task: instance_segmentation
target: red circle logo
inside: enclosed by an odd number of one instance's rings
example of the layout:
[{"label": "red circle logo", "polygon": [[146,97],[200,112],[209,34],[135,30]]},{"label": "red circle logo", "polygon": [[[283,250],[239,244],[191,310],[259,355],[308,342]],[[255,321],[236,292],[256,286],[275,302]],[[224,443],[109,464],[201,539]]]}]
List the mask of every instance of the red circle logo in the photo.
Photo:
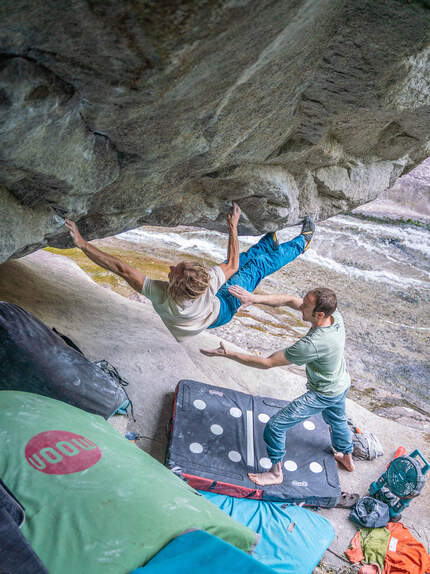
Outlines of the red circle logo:
[{"label": "red circle logo", "polygon": [[82,436],[71,432],[59,430],[53,430],[39,433],[30,439],[25,448],[25,456],[28,463],[35,469],[41,472],[49,474],[69,474],[85,470],[96,464],[102,456],[100,448],[92,441]]}]

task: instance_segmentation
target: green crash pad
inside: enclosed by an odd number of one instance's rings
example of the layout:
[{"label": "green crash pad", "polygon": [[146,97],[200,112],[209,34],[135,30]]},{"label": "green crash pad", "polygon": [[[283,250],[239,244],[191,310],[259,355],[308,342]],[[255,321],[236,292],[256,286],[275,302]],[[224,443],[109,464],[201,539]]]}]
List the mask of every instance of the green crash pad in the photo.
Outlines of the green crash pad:
[{"label": "green crash pad", "polygon": [[161,464],[123,437],[102,418],[53,399],[33,394],[13,391],[0,391],[0,475],[4,483],[25,508],[26,516],[22,532],[51,573],[72,574],[87,572],[94,574],[126,574],[149,560],[174,538],[190,528],[204,530],[249,553],[256,541],[256,533],[232,519],[205,499]]}]

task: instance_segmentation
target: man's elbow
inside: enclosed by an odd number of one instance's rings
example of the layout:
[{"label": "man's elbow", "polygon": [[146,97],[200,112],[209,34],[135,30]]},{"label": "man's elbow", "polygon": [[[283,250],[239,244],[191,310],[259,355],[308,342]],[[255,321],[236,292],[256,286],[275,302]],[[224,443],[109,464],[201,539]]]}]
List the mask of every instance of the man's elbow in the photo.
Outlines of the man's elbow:
[{"label": "man's elbow", "polygon": [[266,370],[272,368],[274,366],[270,360],[269,358],[265,359],[261,362],[261,367]]},{"label": "man's elbow", "polygon": [[229,266],[230,270],[232,274],[232,275],[236,273],[239,269],[239,261],[234,261],[229,264]]},{"label": "man's elbow", "polygon": [[129,273],[128,274],[129,270],[127,266],[121,262],[116,262],[116,263],[113,270],[116,274],[126,279]]},{"label": "man's elbow", "polygon": [[121,261],[116,262],[116,269],[115,273],[124,279],[128,282],[134,277],[134,269],[128,264]]},{"label": "man's elbow", "polygon": [[226,280],[230,279],[238,270],[239,269],[239,265],[237,265],[237,266],[230,263],[227,263],[223,270],[226,277]]}]

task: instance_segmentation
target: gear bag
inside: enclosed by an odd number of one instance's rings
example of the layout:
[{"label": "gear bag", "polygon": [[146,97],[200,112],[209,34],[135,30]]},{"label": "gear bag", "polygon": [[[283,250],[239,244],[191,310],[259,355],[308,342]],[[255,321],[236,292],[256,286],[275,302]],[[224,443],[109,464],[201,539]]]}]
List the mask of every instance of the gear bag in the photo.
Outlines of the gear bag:
[{"label": "gear bag", "polygon": [[371,432],[364,432],[360,434],[353,432],[352,438],[354,447],[353,454],[354,458],[365,460],[372,460],[379,456],[383,455],[383,450],[381,445],[379,441],[375,435]]},{"label": "gear bag", "polygon": [[63,341],[63,339],[33,315],[15,304],[0,301],[0,390],[15,390],[35,393],[62,401],[92,413],[108,418],[121,409],[126,409],[129,405],[128,397],[123,387],[114,376],[87,359],[79,352]]},{"label": "gear bag", "polygon": [[362,526],[371,528],[384,527],[390,520],[389,506],[383,502],[369,496],[365,496],[358,501],[350,513],[349,518],[354,522]]}]

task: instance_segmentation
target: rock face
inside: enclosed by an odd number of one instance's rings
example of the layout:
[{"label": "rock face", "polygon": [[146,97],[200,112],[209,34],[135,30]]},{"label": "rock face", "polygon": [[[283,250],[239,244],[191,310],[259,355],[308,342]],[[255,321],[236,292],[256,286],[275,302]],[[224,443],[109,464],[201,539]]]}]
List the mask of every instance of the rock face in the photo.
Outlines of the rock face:
[{"label": "rock face", "polygon": [[191,0],[187,1],[113,0],[47,0],[41,4],[26,0],[7,0],[0,6],[0,210],[0,261],[27,253],[45,245],[70,246],[59,215],[75,218],[88,238],[100,237],[142,225],[197,225],[223,230],[226,202],[237,200],[244,214],[241,232],[257,233],[294,224],[307,212],[321,219],[371,200],[430,154],[430,11],[425,2],[330,0]]}]

